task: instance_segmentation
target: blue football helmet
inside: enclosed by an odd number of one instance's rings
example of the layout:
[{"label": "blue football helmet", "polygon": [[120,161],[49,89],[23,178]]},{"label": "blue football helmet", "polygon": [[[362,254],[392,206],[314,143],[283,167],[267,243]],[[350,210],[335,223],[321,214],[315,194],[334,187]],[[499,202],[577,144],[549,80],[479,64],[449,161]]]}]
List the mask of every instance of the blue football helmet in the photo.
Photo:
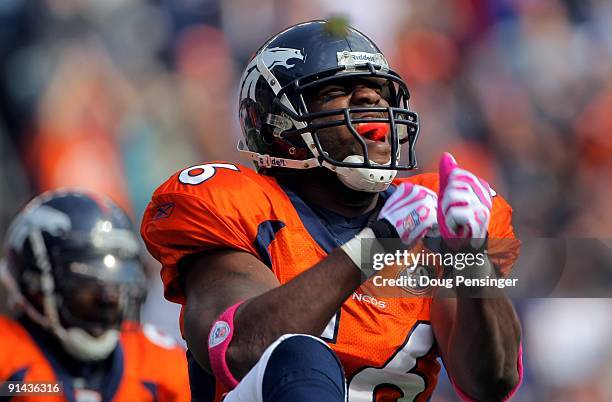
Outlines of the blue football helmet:
[{"label": "blue football helmet", "polygon": [[[324,167],[334,171],[345,185],[358,191],[377,192],[386,189],[398,170],[409,170],[417,167],[415,147],[419,129],[417,114],[408,108],[409,91],[406,84],[398,74],[390,68],[386,59],[379,49],[367,36],[339,20],[305,22],[288,28],[268,40],[255,54],[243,72],[240,85],[240,118],[245,142],[240,142],[239,149],[250,157],[259,169],[281,168],[300,169]],[[374,79],[385,81],[389,91],[389,107],[339,109],[314,113],[309,111],[305,95],[310,90],[339,80]],[[318,129],[345,125],[362,147],[363,153],[339,161],[331,157],[320,144]],[[355,128],[356,124],[373,122],[386,124],[390,130],[391,160],[386,164],[377,164],[369,160],[365,141]],[[400,145],[406,143],[408,150],[407,164],[400,163]],[[384,118],[359,118],[354,116],[364,113],[378,113]],[[315,120],[326,117],[324,122]]]},{"label": "blue football helmet", "polygon": [[[68,353],[83,361],[93,361],[102,359],[109,355],[116,346],[121,322],[144,298],[145,280],[139,241],[128,216],[108,198],[96,194],[72,190],[59,190],[44,193],[34,198],[14,219],[9,229],[5,240],[3,265],[0,275],[14,307],[24,313],[34,322],[56,335]],[[89,308],[84,303],[88,300],[92,300]]]}]

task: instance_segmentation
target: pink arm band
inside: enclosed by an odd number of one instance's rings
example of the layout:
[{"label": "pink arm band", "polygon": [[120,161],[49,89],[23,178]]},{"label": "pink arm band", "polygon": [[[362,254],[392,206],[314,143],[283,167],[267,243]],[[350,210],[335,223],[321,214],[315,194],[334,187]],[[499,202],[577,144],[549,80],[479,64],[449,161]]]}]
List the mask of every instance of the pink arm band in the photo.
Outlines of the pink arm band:
[{"label": "pink arm band", "polygon": [[[509,393],[503,400],[503,402],[510,400],[518,390],[522,382],[523,378],[523,373],[522,350],[522,344],[519,345],[517,368],[519,376],[519,380],[517,384]],[[456,392],[460,397],[462,401],[471,402],[477,401],[472,398],[465,393],[457,386],[452,378],[450,378],[452,384]]]},{"label": "pink arm band", "polygon": [[208,341],[208,349],[210,365],[214,375],[218,380],[231,390],[237,386],[238,382],[229,370],[226,360],[226,353],[233,336],[234,326],[234,317],[236,309],[244,302],[240,301],[224,311],[214,323],[209,334]]}]

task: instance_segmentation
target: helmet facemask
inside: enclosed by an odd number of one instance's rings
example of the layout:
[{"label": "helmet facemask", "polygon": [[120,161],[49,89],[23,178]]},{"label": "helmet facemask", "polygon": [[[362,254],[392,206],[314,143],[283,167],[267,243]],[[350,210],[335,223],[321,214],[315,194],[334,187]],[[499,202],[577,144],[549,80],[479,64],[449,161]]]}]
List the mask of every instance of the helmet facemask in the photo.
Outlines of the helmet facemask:
[{"label": "helmet facemask", "polygon": [[[116,348],[121,324],[133,309],[132,304],[139,303],[137,294],[144,281],[138,260],[123,260],[116,254],[106,254],[106,255],[80,261],[76,260],[68,262],[62,270],[61,281],[57,281],[56,301],[59,318],[59,325],[55,325],[52,329],[66,351],[78,359],[85,361],[94,361],[104,359]],[[81,303],[83,297],[96,297],[96,312],[84,311]]]},{"label": "helmet facemask", "polygon": [[[132,254],[133,245],[126,243],[124,248],[98,249],[90,254],[81,244],[84,236],[76,236],[79,246],[59,249],[48,249],[33,230],[30,234],[30,242],[40,267],[40,278],[42,298],[42,314],[45,320],[41,322],[37,320],[37,316],[28,315],[36,322],[46,328],[55,335],[66,351],[76,359],[87,362],[103,360],[114,350],[119,339],[120,326],[125,319],[129,318],[128,313],[134,311],[132,304],[140,302],[140,293],[144,291],[144,276],[140,259]],[[96,297],[95,311],[84,310],[81,304],[83,295]],[[101,306],[99,300],[109,298],[108,302]],[[71,243],[67,238],[65,243]],[[122,233],[121,229],[114,230]]]}]

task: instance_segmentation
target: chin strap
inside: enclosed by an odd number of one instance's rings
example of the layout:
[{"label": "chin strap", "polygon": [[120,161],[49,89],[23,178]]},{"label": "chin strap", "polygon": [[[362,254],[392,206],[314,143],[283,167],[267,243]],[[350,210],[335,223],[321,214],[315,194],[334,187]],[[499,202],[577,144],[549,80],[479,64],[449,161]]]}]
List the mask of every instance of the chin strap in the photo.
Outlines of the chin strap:
[{"label": "chin strap", "polygon": [[[241,139],[237,146],[237,150],[244,154],[261,168],[268,168],[275,167],[297,169],[303,170],[320,167],[324,167],[336,173],[342,183],[352,190],[376,193],[386,190],[397,174],[397,170],[339,167],[325,161],[321,162],[315,157],[303,160],[280,158],[248,150],[248,149]],[[359,155],[350,155],[342,162],[357,163],[363,163],[364,159]],[[371,161],[372,165],[376,163]]]},{"label": "chin strap", "polygon": [[53,332],[60,341],[65,351],[78,360],[85,362],[91,362],[100,361],[106,359],[116,347],[119,340],[120,334],[118,330],[108,330],[98,337],[94,337],[81,328],[75,327],[65,329],[61,326],[53,326]]},{"label": "chin strap", "polygon": [[[357,191],[376,193],[386,190],[397,174],[397,170],[387,169],[378,169],[358,168],[340,167],[324,164],[324,166],[336,172],[341,182],[348,187]],[[342,162],[353,163],[363,163],[365,159],[361,155],[350,155]],[[375,165],[379,165],[372,161],[369,162]]]},{"label": "chin strap", "polygon": [[289,159],[274,157],[266,154],[262,154],[248,150],[248,149],[242,140],[240,140],[237,146],[238,151],[244,154],[250,159],[257,164],[259,168],[267,168],[276,167],[296,169],[308,169],[322,166],[321,165],[316,157],[304,160]]}]

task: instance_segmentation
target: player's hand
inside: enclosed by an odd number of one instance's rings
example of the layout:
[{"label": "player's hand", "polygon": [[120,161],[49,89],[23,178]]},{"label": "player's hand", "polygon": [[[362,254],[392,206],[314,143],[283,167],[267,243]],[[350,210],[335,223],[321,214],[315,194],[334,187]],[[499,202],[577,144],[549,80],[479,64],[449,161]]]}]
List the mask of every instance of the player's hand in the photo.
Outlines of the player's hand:
[{"label": "player's hand", "polygon": [[467,170],[460,168],[450,153],[444,153],[440,161],[439,169],[440,187],[438,200],[437,219],[441,236],[447,246],[454,250],[469,246],[475,249],[479,249],[485,244],[492,206],[491,193],[488,183]]},{"label": "player's hand", "polygon": [[387,236],[399,238],[406,245],[411,246],[417,241],[427,234],[433,232],[437,233],[436,211],[438,203],[437,195],[428,188],[410,183],[401,183],[385,203],[378,216],[379,222],[385,222],[390,229],[392,236]]}]

